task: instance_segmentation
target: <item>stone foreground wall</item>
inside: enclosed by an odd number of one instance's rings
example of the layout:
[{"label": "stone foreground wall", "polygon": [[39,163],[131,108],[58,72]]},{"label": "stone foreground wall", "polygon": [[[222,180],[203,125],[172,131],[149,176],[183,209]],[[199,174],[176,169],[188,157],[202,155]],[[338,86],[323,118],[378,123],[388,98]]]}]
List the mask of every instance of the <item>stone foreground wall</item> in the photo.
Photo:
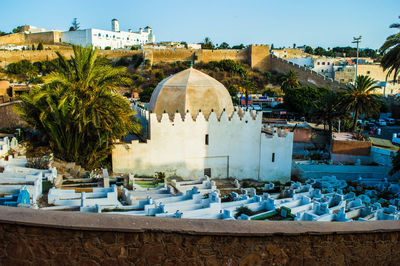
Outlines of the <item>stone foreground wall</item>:
[{"label": "stone foreground wall", "polygon": [[400,260],[400,221],[356,222],[347,223],[301,222],[284,222],[193,220],[144,217],[132,217],[120,215],[70,213],[59,213],[47,211],[24,210],[20,208],[0,207],[0,265],[118,265],[258,265],[358,265],[362,264],[397,265]]}]

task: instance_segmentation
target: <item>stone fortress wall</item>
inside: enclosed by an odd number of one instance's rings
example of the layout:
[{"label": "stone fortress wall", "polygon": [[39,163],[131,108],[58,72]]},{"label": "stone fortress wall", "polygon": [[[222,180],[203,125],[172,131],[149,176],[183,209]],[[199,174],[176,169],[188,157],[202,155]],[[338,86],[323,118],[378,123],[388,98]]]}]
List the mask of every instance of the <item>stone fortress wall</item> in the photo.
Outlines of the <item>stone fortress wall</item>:
[{"label": "stone fortress wall", "polygon": [[[154,64],[162,62],[188,61],[193,60],[197,62],[202,62],[219,61],[225,59],[229,59],[248,64],[253,68],[262,71],[268,71],[275,70],[281,72],[286,72],[293,70],[297,72],[301,84],[308,85],[326,87],[330,87],[334,90],[344,86],[344,84],[324,76],[316,72],[283,60],[271,54],[268,45],[250,45],[247,49],[239,50],[230,49],[226,50],[213,50],[177,49],[156,50],[146,49],[137,51],[125,50],[100,50],[99,53],[110,58],[130,57],[134,54],[143,54],[145,59],[149,60],[150,64]],[[24,59],[30,60],[31,62],[53,59],[57,57],[55,50],[45,50],[43,51],[0,51],[0,67],[4,67],[8,64]],[[69,58],[73,53],[71,49],[60,50],[60,53]]]},{"label": "stone fortress wall", "polygon": [[314,71],[285,60],[278,57],[274,55],[270,55],[270,68],[277,71],[286,73],[291,70],[295,71],[301,84],[308,86],[326,87],[330,87],[332,89],[337,89],[344,88],[345,84],[332,79],[333,78],[328,78]]},{"label": "stone fortress wall", "polygon": [[400,221],[335,222],[235,221],[178,219],[168,218],[141,217],[125,215],[44,211],[0,206],[0,265],[23,265],[27,264],[42,265],[126,265],[130,264],[145,265],[324,265],[397,265],[400,260]]}]

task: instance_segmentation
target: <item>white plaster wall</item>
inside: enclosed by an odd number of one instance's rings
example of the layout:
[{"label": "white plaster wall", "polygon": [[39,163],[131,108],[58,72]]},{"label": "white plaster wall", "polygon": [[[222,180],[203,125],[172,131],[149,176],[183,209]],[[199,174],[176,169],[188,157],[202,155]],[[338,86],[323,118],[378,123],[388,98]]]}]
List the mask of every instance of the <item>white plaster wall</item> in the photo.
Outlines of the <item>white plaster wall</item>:
[{"label": "white plaster wall", "polygon": [[[289,180],[290,176],[292,145],[292,133],[282,137],[275,136],[269,139],[261,136],[261,114],[253,118],[250,112],[245,112],[241,119],[235,111],[230,120],[224,112],[218,121],[216,114],[212,113],[207,122],[201,112],[194,122],[190,114],[186,114],[183,121],[180,114],[176,113],[174,119],[170,120],[168,114],[163,114],[160,123],[155,114],[150,114],[150,139],[145,144],[134,140],[131,144],[121,143],[116,144],[112,153],[113,171],[119,173],[131,173],[141,175],[153,175],[158,171],[165,172],[167,176],[178,176],[188,179],[200,178],[204,176],[204,168],[211,168],[211,178],[226,178],[228,174],[228,159],[229,161],[229,176],[240,179]],[[268,156],[268,152],[276,149],[276,163],[272,165],[267,163],[263,156]],[[209,145],[205,144],[205,134],[209,134]],[[259,153],[263,144],[263,154]],[[260,174],[260,162],[262,165]]]},{"label": "white plaster wall", "polygon": [[91,29],[85,29],[87,30],[68,31],[62,32],[61,37],[61,41],[67,43],[79,45],[85,47],[91,45],[92,42],[91,37]]},{"label": "white plaster wall", "polygon": [[[113,49],[124,48],[130,47],[133,45],[139,45],[148,43],[154,40],[148,40],[149,38],[150,31],[144,31],[140,33],[134,32],[127,32],[123,31],[119,32],[115,32],[106,30],[94,29],[87,29],[83,30],[71,31],[62,32],[61,40],[64,42],[84,46],[92,45],[101,49],[105,49],[105,47],[109,46]],[[152,38],[154,39],[154,33]]]},{"label": "white plaster wall", "polygon": [[[279,181],[283,183],[290,181],[291,171],[291,164],[293,148],[293,132],[284,132],[285,135],[281,137],[275,132],[272,137],[266,134],[262,134],[261,139],[260,179],[260,180],[265,181]],[[275,155],[274,162],[272,162],[272,156],[273,152]]]}]

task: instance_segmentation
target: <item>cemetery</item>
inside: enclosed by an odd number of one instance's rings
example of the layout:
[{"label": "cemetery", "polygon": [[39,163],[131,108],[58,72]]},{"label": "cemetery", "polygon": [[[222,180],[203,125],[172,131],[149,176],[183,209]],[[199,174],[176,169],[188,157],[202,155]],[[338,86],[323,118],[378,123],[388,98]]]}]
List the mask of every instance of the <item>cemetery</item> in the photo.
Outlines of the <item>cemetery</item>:
[{"label": "cemetery", "polygon": [[0,205],[19,207],[38,208],[43,210],[93,212],[107,215],[116,213],[126,215],[183,218],[229,220],[316,221],[337,221],[400,220],[400,183],[385,176],[369,175],[355,175],[351,178],[343,176],[328,175],[312,174],[313,168],[317,165],[296,163],[294,170],[299,172],[303,171],[299,178],[283,185],[278,182],[259,182],[252,180],[222,179],[212,179],[207,176],[203,178],[191,180],[181,180],[173,178],[166,178],[165,174],[160,172],[153,176],[135,176],[131,174],[119,176],[109,175],[107,168],[85,173],[80,166],[71,163],[61,164],[48,158],[48,165],[35,168],[39,164],[40,158],[33,160],[17,154],[11,155],[9,151],[18,147],[18,141],[14,138],[3,137],[0,141],[2,156],[0,156]]}]

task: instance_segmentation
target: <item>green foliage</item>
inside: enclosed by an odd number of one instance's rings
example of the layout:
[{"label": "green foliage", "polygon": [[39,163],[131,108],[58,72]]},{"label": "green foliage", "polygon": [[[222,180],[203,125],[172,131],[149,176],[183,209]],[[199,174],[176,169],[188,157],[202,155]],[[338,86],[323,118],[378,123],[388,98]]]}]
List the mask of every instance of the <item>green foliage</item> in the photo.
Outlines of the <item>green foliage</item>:
[{"label": "green foliage", "polygon": [[252,186],[251,185],[248,181],[244,181],[241,186],[244,188],[248,188]]},{"label": "green foliage", "polygon": [[40,132],[41,136],[46,137],[55,156],[66,161],[73,161],[89,169],[95,168],[104,165],[109,157],[113,142],[129,133],[135,133],[140,132],[140,126],[133,118],[133,112],[128,101],[113,91],[113,87],[130,84],[131,80],[126,76],[124,68],[113,68],[97,57],[98,50],[91,47],[85,48],[73,46],[74,56],[69,61],[58,52],[58,60],[57,69],[45,78],[45,84],[41,87],[33,87],[29,93],[22,96],[17,111],[31,128]]},{"label": "green foliage", "polygon": [[314,111],[318,108],[317,104],[317,100],[321,97],[322,93],[320,89],[313,87],[300,87],[298,88],[292,88],[287,90],[284,96],[284,104],[288,111],[296,113],[307,118],[311,117]]},{"label": "green foliage", "polygon": [[18,33],[22,32],[22,27],[20,26],[17,27],[12,30],[12,33]]},{"label": "green foliage", "polygon": [[136,69],[143,61],[144,60],[143,55],[139,54],[134,54],[133,56],[132,54],[131,61],[131,65]]},{"label": "green foliage", "polygon": [[122,57],[118,59],[114,64],[114,66],[118,66],[116,67],[122,66],[126,67],[129,66],[130,62],[130,60],[129,59],[125,57]]},{"label": "green foliage", "polygon": [[232,49],[244,49],[247,47],[243,44],[238,45],[232,46],[231,50]]},{"label": "green foliage", "polygon": [[132,45],[130,49],[133,50],[137,50],[140,48],[138,46],[134,45],[133,46]]},{"label": "green foliage", "polygon": [[24,79],[27,79],[29,77],[38,75],[37,74],[37,69],[31,64],[32,63],[28,60],[25,59],[15,63],[11,63],[8,65],[7,66],[6,73],[9,74],[18,75],[22,75]]},{"label": "green foliage", "polygon": [[230,47],[228,43],[224,42],[220,44],[218,48],[219,49],[230,49]]},{"label": "green foliage", "polygon": [[166,176],[164,172],[156,172],[155,177],[155,181],[158,183],[164,183]]},{"label": "green foliage", "polygon": [[345,118],[347,114],[346,109],[343,105],[344,97],[342,92],[336,92],[330,89],[321,89],[321,97],[317,98],[315,108],[316,108],[313,112],[313,117],[318,120],[320,120],[329,126],[329,134],[332,134],[333,128],[333,123],[339,119]]},{"label": "green foliage", "polygon": [[44,83],[44,82],[43,78],[39,77],[31,77],[30,79],[29,77],[28,83],[31,84],[40,84]]},{"label": "green foliage", "polygon": [[255,214],[256,213],[251,210],[251,209],[246,206],[243,206],[236,208],[236,211],[235,218],[237,218],[243,214],[248,215],[246,216],[251,216]]},{"label": "green foliage", "polygon": [[285,76],[282,82],[281,87],[282,91],[285,92],[289,89],[295,88],[300,86],[300,85],[297,79],[297,74],[295,71],[291,70],[285,75]]},{"label": "green foliage", "polygon": [[356,80],[356,85],[352,84],[346,86],[344,95],[343,96],[345,106],[347,111],[350,111],[354,113],[353,118],[353,127],[352,131],[355,131],[356,127],[356,122],[361,114],[368,115],[366,116],[379,112],[379,110],[381,103],[378,97],[374,92],[375,89],[380,87],[374,84],[377,82],[368,76],[359,75]]},{"label": "green foliage", "polygon": [[43,50],[44,48],[43,43],[40,42],[37,47],[37,50]]},{"label": "green foliage", "polygon": [[270,89],[269,87],[268,89],[264,90],[262,94],[265,95],[267,95],[269,97],[277,97],[282,95],[278,92],[278,91]]},{"label": "green foliage", "polygon": [[109,46],[107,46],[103,49],[106,50],[111,50],[111,47]]},{"label": "green foliage", "polygon": [[159,82],[165,79],[165,76],[163,72],[161,71],[156,71],[155,73],[155,77],[158,82]]},{"label": "green foliage", "polygon": [[314,54],[314,51],[312,47],[308,46],[306,46],[305,49],[305,53],[312,54]]},{"label": "green foliage", "polygon": [[143,91],[139,93],[139,97],[142,102],[149,102],[152,94],[154,90],[154,88],[153,87],[149,87],[144,89],[143,90]]},{"label": "green foliage", "polygon": [[221,71],[225,71],[230,73],[233,74],[237,74],[241,76],[247,75],[248,71],[240,62],[236,62],[230,59],[224,59],[226,60],[216,61],[212,61],[206,64],[200,63],[197,65],[201,68],[204,68],[212,70],[216,70],[217,69]]},{"label": "green foliage", "polygon": [[52,61],[45,60],[47,61],[42,61],[34,62],[33,65],[38,73],[44,76],[50,74],[51,72],[56,70],[57,66],[56,67],[57,61],[55,60],[50,60]]},{"label": "green foliage", "polygon": [[77,18],[74,18],[71,24],[70,31],[75,31],[79,29],[80,27]]},{"label": "green foliage", "polygon": [[212,42],[209,37],[207,37],[203,40],[205,41],[201,44],[201,48],[204,49],[215,49],[215,47],[213,43]]},{"label": "green foliage", "polygon": [[[400,73],[400,33],[399,33],[388,36],[386,40],[380,49],[381,53],[385,55],[381,58],[381,65],[384,70],[388,70],[387,77],[390,77],[393,73],[393,80],[396,80]],[[393,23],[389,28],[395,28],[400,29],[400,23]]]}]

